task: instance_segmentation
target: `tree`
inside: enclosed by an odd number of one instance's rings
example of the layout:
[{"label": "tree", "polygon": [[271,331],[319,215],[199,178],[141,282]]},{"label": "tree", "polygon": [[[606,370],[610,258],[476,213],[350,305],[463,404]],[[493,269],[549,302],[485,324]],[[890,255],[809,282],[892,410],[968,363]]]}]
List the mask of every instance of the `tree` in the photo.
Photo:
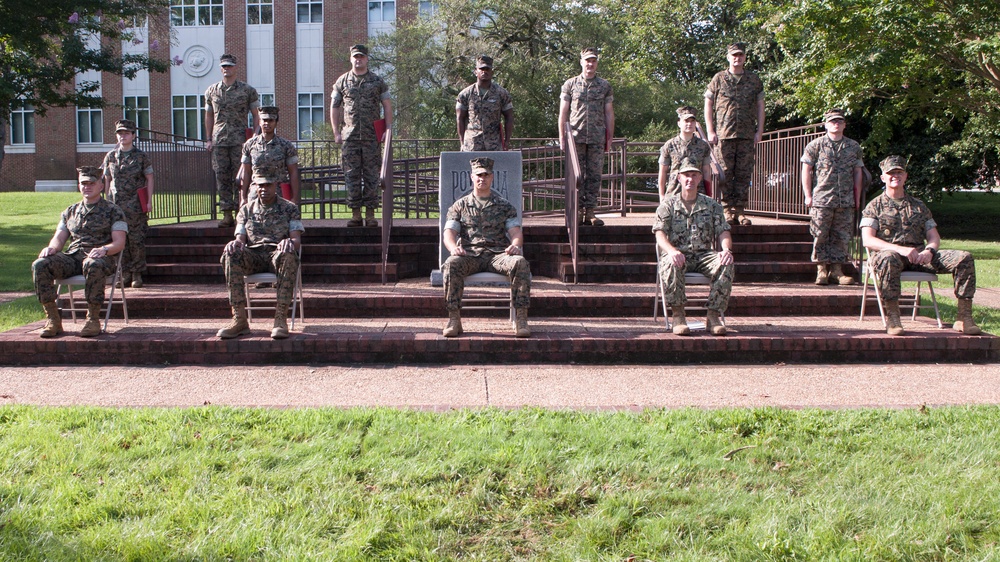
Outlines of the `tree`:
[{"label": "tree", "polygon": [[123,54],[119,47],[121,41],[144,41],[136,33],[132,23],[169,8],[169,0],[48,0],[32,2],[15,2],[4,0],[0,4],[0,121],[5,127],[15,103],[30,104],[37,115],[43,116],[48,107],[101,107],[106,103],[98,93],[99,84],[92,81],[74,82],[78,74],[90,70],[110,72],[132,79],[141,69],[161,72],[166,71],[170,63],[167,59],[168,45],[149,44],[149,54]]}]

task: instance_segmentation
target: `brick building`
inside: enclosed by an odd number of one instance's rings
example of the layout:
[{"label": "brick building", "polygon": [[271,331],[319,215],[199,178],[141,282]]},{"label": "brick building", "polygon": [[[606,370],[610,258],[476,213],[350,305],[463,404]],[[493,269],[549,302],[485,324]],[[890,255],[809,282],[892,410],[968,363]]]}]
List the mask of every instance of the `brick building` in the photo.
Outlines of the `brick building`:
[{"label": "brick building", "polygon": [[313,124],[327,122],[329,87],[337,76],[349,69],[349,46],[394,28],[398,11],[410,15],[431,5],[420,0],[172,0],[171,10],[151,18],[136,32],[142,42],[122,44],[123,52],[141,52],[178,61],[167,73],[142,72],[131,81],[109,73],[93,72],[81,75],[78,80],[101,81],[101,94],[109,105],[103,109],[49,108],[45,117],[36,116],[31,107],[15,107],[7,131],[6,155],[0,175],[0,191],[28,191],[75,190],[76,166],[101,163],[104,154],[115,147],[114,122],[124,116],[135,120],[141,127],[191,138],[204,139],[204,93],[208,86],[222,79],[217,64],[221,54],[232,53],[239,59],[239,78],[257,88],[263,105],[276,104],[281,110],[280,135],[294,140],[309,138]]}]

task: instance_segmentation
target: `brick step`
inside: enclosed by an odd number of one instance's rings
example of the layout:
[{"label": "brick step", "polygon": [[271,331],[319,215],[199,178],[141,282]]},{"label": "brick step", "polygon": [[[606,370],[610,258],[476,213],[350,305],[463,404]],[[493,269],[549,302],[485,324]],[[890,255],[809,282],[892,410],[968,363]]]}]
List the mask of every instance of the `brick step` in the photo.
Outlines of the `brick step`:
[{"label": "brick step", "polygon": [[[381,244],[306,244],[303,254],[303,263],[375,263],[381,260]],[[189,244],[172,246],[149,245],[146,249],[148,262],[153,263],[165,262],[184,263],[218,263],[225,245],[209,244]],[[422,249],[417,245],[393,245],[390,253],[397,261],[403,256],[410,256],[412,260]]]},{"label": "brick step", "polygon": [[79,365],[83,364],[128,365],[185,365],[374,364],[717,364],[744,365],[784,363],[986,363],[1000,361],[1000,338],[991,335],[965,336],[948,329],[938,329],[931,320],[904,321],[908,335],[897,337],[886,336],[877,320],[860,323],[834,317],[741,319],[730,315],[727,319],[729,335],[717,338],[699,330],[689,337],[673,336],[659,320],[584,320],[572,318],[531,318],[532,338],[514,339],[507,318],[469,318],[464,321],[465,334],[458,338],[443,338],[440,333],[445,318],[426,319],[416,318],[351,320],[310,318],[298,324],[286,341],[269,339],[270,319],[257,317],[252,324],[252,334],[233,340],[219,340],[214,333],[227,322],[225,318],[166,320],[112,322],[109,333],[87,339],[75,337],[82,323],[64,325],[69,333],[54,339],[39,339],[40,321],[0,334],[0,363],[7,365]]},{"label": "brick step", "polygon": [[[740,256],[741,261],[809,261],[811,256],[812,242],[765,242],[745,243],[735,242],[733,248],[736,255]],[[603,262],[607,261],[622,262],[649,261],[650,257],[655,254],[655,242],[651,240],[645,243],[636,242],[630,243],[588,243],[578,245],[579,259],[589,261]],[[542,256],[558,255],[567,257],[571,255],[569,243],[530,243],[526,247],[530,257],[532,253]]]},{"label": "brick step", "polygon": [[[746,283],[777,282],[784,283],[804,283],[815,279],[816,265],[809,262],[799,261],[779,261],[755,262],[737,261],[736,265],[735,283]],[[621,283],[652,282],[655,278],[656,265],[654,261],[636,262],[619,262],[615,263],[587,261],[580,261],[577,267],[578,283]],[[565,259],[557,265],[555,277],[570,284],[574,279],[572,263]]]},{"label": "brick step", "polygon": [[[151,284],[182,283],[195,283],[224,284],[225,280],[221,264],[217,263],[148,263],[144,281]],[[381,265],[377,263],[316,263],[303,263],[303,283],[380,283],[382,278]],[[397,264],[390,261],[386,267],[387,279],[394,282],[404,274],[412,275],[417,273],[414,266]]]}]

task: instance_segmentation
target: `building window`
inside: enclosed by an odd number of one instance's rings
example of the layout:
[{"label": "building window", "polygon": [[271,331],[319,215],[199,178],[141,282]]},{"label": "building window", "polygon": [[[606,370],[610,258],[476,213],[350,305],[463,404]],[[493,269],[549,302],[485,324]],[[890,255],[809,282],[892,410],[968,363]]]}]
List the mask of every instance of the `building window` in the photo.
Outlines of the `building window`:
[{"label": "building window", "polygon": [[395,0],[376,0],[368,2],[368,23],[391,22],[395,21]]},{"label": "building window", "polygon": [[150,117],[149,100],[149,96],[125,96],[123,103],[123,118],[133,120],[139,129],[139,138],[149,138]]},{"label": "building window", "polygon": [[172,96],[173,123],[172,130],[174,135],[187,138],[205,140],[203,130],[205,103],[203,95],[189,95],[185,96]]},{"label": "building window", "polygon": [[171,0],[171,26],[198,26],[223,25],[223,0]]},{"label": "building window", "polygon": [[272,0],[247,0],[247,25],[273,24],[273,11]]},{"label": "building window", "polygon": [[92,144],[103,143],[103,128],[102,109],[98,108],[77,108],[78,144]]},{"label": "building window", "polygon": [[15,100],[12,105],[10,117],[10,130],[9,141],[11,145],[33,145],[35,141],[34,109],[32,104],[27,104],[20,100]]},{"label": "building window", "polygon": [[[259,100],[262,107],[274,106],[274,93],[260,93],[259,96]],[[247,122],[247,128],[253,128],[253,116],[252,112],[248,113]]]},{"label": "building window", "polygon": [[418,9],[418,16],[425,18],[429,18],[433,17],[436,13],[436,4],[431,0],[419,0]]},{"label": "building window", "polygon": [[298,134],[298,139],[307,139],[311,138],[315,127],[324,123],[324,94],[320,93],[300,93],[298,96],[298,125],[299,129]]},{"label": "building window", "polygon": [[297,23],[322,23],[323,19],[322,0],[297,0]]}]

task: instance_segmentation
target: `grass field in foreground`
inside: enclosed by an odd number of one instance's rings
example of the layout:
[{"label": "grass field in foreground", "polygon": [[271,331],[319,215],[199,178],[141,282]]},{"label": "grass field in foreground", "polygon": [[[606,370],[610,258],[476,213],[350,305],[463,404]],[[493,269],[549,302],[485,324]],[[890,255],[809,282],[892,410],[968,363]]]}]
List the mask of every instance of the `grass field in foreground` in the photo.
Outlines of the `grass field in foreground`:
[{"label": "grass field in foreground", "polygon": [[0,560],[625,560],[733,560],[983,560],[995,557],[1000,536],[1000,447],[1000,408],[988,407],[888,411],[688,410],[604,413],[481,410],[440,414],[386,410],[122,409],[9,407],[0,408]]}]

